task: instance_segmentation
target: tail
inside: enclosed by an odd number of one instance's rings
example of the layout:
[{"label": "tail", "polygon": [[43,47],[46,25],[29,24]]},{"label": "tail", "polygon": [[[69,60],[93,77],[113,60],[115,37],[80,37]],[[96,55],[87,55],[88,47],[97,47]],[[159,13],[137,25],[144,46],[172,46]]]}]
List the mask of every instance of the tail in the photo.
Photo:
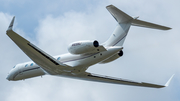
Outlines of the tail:
[{"label": "tail", "polygon": [[110,37],[104,44],[105,47],[112,46],[122,46],[124,42],[128,32],[131,25],[136,26],[150,28],[163,30],[167,30],[171,29],[171,28],[159,25],[144,21],[140,20],[136,19],[138,18],[133,18],[125,13],[114,6],[112,5],[110,5],[106,7],[107,9],[115,19],[118,23],[118,24],[114,31]]}]

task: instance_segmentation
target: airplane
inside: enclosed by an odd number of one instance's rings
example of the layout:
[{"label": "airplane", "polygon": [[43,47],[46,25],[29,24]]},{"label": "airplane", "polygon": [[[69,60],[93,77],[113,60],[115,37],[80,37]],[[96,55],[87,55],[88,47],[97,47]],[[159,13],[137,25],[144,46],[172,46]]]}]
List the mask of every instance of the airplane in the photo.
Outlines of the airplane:
[{"label": "airplane", "polygon": [[103,64],[111,62],[123,56],[123,44],[126,38],[128,32],[131,25],[136,26],[156,29],[163,30],[168,30],[172,28],[144,21],[138,19],[138,17],[134,18],[128,15],[116,7],[112,5],[108,5],[106,8],[115,19],[116,20],[118,24],[114,31],[108,40],[101,44],[96,40],[90,41],[92,40],[79,41],[71,43],[68,47],[68,49],[69,53],[61,55],[55,56],[54,57],[45,52],[24,38],[13,31],[13,25],[15,17],[15,15],[13,18],[6,32],[6,33],[15,44],[33,61],[18,64],[14,66],[12,70],[9,73],[6,79],[10,81],[24,80],[30,78],[39,76],[48,75],[64,77],[77,79],[91,81],[106,83],[126,85],[144,87],[158,88],[162,88],[168,86],[170,82],[174,75],[172,75],[165,85],[161,85],[143,82],[138,82],[130,80],[119,78],[101,75],[87,72],[87,69],[91,66],[98,63]]}]

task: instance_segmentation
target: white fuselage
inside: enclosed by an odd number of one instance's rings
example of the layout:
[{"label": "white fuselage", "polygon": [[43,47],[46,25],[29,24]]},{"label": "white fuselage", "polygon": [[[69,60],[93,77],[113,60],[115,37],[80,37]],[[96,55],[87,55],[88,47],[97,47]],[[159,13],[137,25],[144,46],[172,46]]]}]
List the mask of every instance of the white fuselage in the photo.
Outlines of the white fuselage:
[{"label": "white fuselage", "polygon": [[[123,49],[119,46],[115,46],[113,47],[109,47],[108,46],[107,51],[100,52],[92,54],[80,55],[74,55],[69,53],[53,57],[64,64],[71,66],[72,68],[76,68],[73,72],[71,71],[64,71],[62,72],[62,76],[69,76],[69,74],[73,74],[74,75],[85,71],[90,66],[100,62],[107,59],[111,57],[115,54],[116,54]],[[8,80],[14,80],[12,81],[18,80],[22,80],[33,77],[40,76],[47,74],[43,69],[32,61],[31,62],[27,62],[19,64],[18,64],[10,71],[8,76],[7,77]],[[61,76],[60,74],[59,76]]]}]

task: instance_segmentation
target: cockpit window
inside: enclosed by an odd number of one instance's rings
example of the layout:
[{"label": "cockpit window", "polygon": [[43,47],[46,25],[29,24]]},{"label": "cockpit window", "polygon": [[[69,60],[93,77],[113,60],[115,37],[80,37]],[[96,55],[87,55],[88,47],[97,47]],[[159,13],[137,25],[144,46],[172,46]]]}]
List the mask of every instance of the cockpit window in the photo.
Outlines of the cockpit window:
[{"label": "cockpit window", "polygon": [[60,60],[60,57],[58,57],[57,60]]},{"label": "cockpit window", "polygon": [[17,66],[12,67],[15,68]]},{"label": "cockpit window", "polygon": [[24,66],[27,67],[29,65],[27,64]]},{"label": "cockpit window", "polygon": [[31,63],[30,66],[33,66],[33,63]]}]

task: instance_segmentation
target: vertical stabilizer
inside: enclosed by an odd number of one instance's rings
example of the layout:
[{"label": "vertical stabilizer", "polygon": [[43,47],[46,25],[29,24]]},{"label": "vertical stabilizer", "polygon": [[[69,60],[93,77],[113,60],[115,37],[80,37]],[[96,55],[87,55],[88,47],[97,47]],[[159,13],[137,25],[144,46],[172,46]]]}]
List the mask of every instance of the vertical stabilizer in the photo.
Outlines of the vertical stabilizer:
[{"label": "vertical stabilizer", "polygon": [[171,29],[171,28],[164,26],[148,22],[140,20],[136,18],[133,18],[125,13],[114,6],[112,5],[110,5],[106,7],[107,9],[115,19],[118,23],[117,27],[116,28],[110,37],[104,44],[105,47],[114,46],[122,46],[124,42],[128,32],[131,25],[136,26],[150,28],[162,30],[167,30]]},{"label": "vertical stabilizer", "polygon": [[106,7],[107,9],[115,19],[118,23],[117,27],[116,28],[110,37],[104,44],[106,47],[111,46],[122,46],[124,42],[128,32],[131,25],[131,23],[133,20],[133,18],[128,15],[114,6],[112,5],[110,5]]},{"label": "vertical stabilizer", "polygon": [[119,9],[112,5],[110,5],[106,7],[107,9],[110,13],[115,19],[118,23],[125,23],[131,21],[129,20],[133,20],[133,18],[125,13]]},{"label": "vertical stabilizer", "polygon": [[118,24],[110,37],[104,44],[105,47],[112,46],[122,46],[124,42],[128,32],[131,25],[131,23],[125,23],[123,24]]}]

